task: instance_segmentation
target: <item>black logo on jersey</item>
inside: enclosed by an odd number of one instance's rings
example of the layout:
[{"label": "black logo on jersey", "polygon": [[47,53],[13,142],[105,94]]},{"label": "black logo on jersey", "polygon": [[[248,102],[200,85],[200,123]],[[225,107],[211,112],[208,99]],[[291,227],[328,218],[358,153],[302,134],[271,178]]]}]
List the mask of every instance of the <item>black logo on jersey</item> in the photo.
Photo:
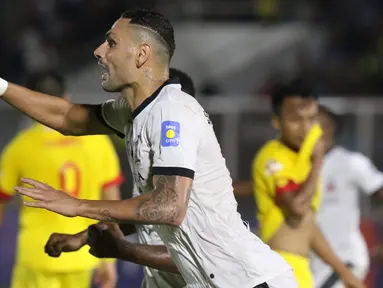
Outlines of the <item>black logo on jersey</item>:
[{"label": "black logo on jersey", "polygon": [[212,120],[211,122],[209,114],[205,111],[204,110],[204,114],[207,119],[208,124],[211,125],[212,125]]}]

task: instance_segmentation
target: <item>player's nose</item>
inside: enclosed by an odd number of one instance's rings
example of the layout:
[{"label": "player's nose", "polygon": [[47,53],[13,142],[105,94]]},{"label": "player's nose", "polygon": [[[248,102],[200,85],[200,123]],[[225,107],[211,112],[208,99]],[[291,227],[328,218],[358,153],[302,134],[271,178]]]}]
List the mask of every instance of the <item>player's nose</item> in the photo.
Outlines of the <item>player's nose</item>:
[{"label": "player's nose", "polygon": [[104,50],[105,44],[105,42],[103,43],[94,51],[94,55],[97,59],[101,59],[104,58],[105,54],[105,48]]}]

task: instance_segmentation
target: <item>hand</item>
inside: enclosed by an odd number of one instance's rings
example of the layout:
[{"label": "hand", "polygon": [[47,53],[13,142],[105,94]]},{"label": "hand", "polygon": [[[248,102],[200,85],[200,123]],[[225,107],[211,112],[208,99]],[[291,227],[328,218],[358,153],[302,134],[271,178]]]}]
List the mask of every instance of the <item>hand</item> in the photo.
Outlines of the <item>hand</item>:
[{"label": "hand", "polygon": [[88,244],[91,248],[90,247],[89,253],[96,257],[101,258],[118,258],[120,249],[120,244],[126,242],[124,236],[123,232],[119,228],[118,224],[109,222],[100,222],[100,223],[93,225],[88,228]]},{"label": "hand", "polygon": [[56,190],[48,185],[32,179],[27,178],[23,178],[21,181],[22,183],[31,185],[34,188],[15,186],[15,190],[21,194],[29,197],[38,201],[32,202],[24,202],[25,206],[36,208],[43,208],[55,212],[64,216],[71,217],[77,216],[77,212],[79,208],[81,201],[73,197],[62,191]]},{"label": "hand", "polygon": [[57,233],[53,233],[50,237],[48,241],[45,246],[45,253],[52,257],[59,257],[62,252],[72,252],[77,251],[85,245],[86,245],[88,236],[88,231],[86,230],[74,235]]},{"label": "hand", "polygon": [[96,285],[101,288],[114,288],[116,287],[117,279],[118,278],[115,263],[110,263],[102,262],[98,268],[96,269],[94,277],[94,281]]},{"label": "hand", "polygon": [[355,277],[353,273],[349,270],[348,271],[347,275],[341,276],[341,280],[346,288],[367,288],[362,282],[362,281]]},{"label": "hand", "polygon": [[313,150],[311,158],[312,162],[320,162],[322,161],[325,154],[325,142],[322,136],[316,143]]}]

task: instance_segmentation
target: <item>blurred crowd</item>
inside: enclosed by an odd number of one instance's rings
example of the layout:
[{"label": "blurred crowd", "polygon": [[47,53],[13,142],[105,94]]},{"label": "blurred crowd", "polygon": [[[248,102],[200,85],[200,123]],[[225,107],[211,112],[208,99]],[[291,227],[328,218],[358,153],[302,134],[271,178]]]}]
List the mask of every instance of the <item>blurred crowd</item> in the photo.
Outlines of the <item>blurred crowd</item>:
[{"label": "blurred crowd", "polygon": [[312,0],[291,0],[287,1],[275,0],[178,0],[161,1],[157,0],[134,1],[112,0],[2,0],[0,4],[0,36],[7,41],[0,41],[0,53],[4,56],[0,69],[1,75],[13,81],[21,81],[27,73],[50,68],[59,68],[65,70],[75,69],[93,57],[89,52],[103,37],[103,33],[123,10],[134,7],[153,8],[165,13],[174,20],[180,19],[226,21],[256,21],[266,25],[276,25],[281,22],[300,21],[316,27],[324,40],[319,47],[314,47],[314,53],[302,54],[301,65],[301,72],[314,82],[321,93],[355,94],[359,93],[378,94],[383,92],[383,2],[379,0],[342,0],[334,1]]}]

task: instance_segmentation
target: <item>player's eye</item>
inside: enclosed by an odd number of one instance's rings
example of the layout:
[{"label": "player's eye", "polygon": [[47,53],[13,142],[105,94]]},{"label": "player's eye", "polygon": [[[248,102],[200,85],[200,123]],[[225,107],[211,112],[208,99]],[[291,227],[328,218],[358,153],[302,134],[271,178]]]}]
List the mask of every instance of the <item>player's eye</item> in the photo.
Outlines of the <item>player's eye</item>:
[{"label": "player's eye", "polygon": [[115,47],[117,43],[112,39],[107,39],[108,45],[111,47]]}]

